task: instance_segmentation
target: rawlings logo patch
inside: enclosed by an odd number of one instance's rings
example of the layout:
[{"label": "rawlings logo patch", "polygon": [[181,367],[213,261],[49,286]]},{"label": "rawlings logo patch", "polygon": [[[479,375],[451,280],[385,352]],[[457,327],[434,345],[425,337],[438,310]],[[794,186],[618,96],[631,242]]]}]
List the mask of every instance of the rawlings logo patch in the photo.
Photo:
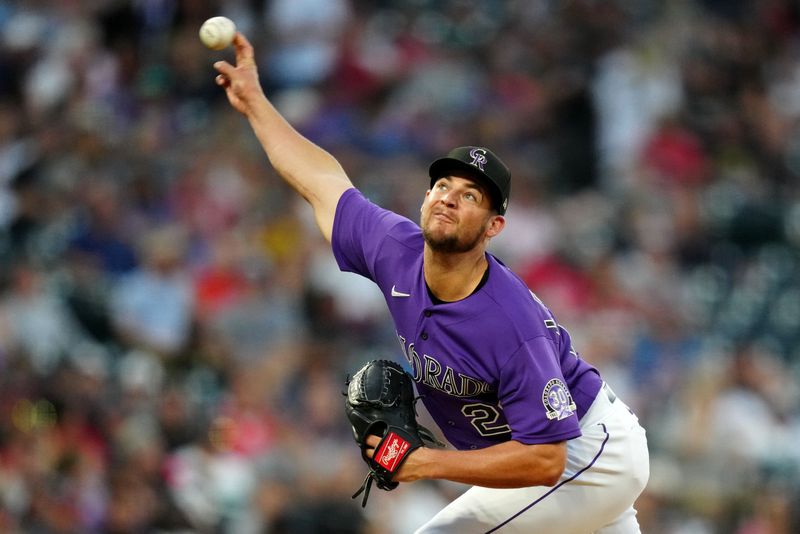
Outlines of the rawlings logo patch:
[{"label": "rawlings logo patch", "polygon": [[400,461],[408,451],[410,446],[409,442],[403,439],[395,433],[390,432],[379,449],[374,456],[374,460],[390,472],[395,472]]},{"label": "rawlings logo patch", "polygon": [[576,409],[576,406],[566,385],[562,380],[555,378],[547,383],[543,391],[542,400],[546,410],[546,415],[548,420],[562,420],[573,415]]}]

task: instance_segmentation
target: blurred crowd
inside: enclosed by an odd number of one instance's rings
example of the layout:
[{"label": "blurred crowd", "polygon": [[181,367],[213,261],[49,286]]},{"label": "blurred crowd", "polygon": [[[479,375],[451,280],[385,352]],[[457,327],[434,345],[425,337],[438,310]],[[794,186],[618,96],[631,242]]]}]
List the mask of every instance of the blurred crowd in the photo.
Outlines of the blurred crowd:
[{"label": "blurred crowd", "polygon": [[576,348],[635,410],[649,433],[651,482],[637,504],[643,532],[658,534],[785,534],[800,532],[800,8],[791,0],[534,0],[128,0],[0,0],[0,531],[10,533],[345,533],[402,534],[410,532],[466,488],[450,483],[409,483],[390,493],[374,491],[365,510],[350,498],[366,473],[344,415],[342,392],[347,375],[371,358],[398,358],[400,350],[378,289],[355,275],[340,273],[305,204],[275,176],[248,125],[214,84],[213,62],[233,55],[204,49],[196,33],[209,16],[228,15],[254,43],[265,92],[298,129],[338,157],[353,181],[375,202],[417,220],[430,161],[460,144],[487,145],[508,163],[514,175],[507,229],[489,247],[526,280],[574,337]]}]

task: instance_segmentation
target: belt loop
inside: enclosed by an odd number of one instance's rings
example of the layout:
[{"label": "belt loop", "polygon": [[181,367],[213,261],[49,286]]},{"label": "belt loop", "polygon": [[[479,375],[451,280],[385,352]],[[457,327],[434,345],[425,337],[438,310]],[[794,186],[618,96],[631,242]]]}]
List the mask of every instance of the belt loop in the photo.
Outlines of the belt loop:
[{"label": "belt loop", "polygon": [[617,398],[615,394],[611,389],[606,382],[603,382],[602,389],[606,395],[610,403],[614,403],[616,399]]}]

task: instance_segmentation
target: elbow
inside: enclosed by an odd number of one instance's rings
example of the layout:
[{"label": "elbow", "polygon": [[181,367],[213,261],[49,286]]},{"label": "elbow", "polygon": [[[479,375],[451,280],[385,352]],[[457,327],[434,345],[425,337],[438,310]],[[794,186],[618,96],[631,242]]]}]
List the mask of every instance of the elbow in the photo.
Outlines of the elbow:
[{"label": "elbow", "polygon": [[542,474],[542,480],[540,481],[540,485],[551,487],[555,486],[559,482],[564,471],[564,465],[560,469],[556,468],[550,469]]},{"label": "elbow", "polygon": [[528,475],[517,479],[515,483],[508,487],[526,487],[539,486],[552,487],[558,484],[565,469],[554,466],[544,466],[540,465],[537,469],[530,471]]},{"label": "elbow", "polygon": [[553,487],[559,483],[566,468],[567,452],[566,442],[527,445],[514,441],[503,444],[506,461],[510,456],[514,461],[505,463],[507,469],[502,470],[503,478],[495,476],[491,482],[491,487],[514,488],[540,486]]},{"label": "elbow", "polygon": [[549,448],[549,453],[542,458],[542,462],[538,469],[539,477],[538,484],[543,486],[552,487],[559,483],[566,467],[566,443],[561,443]]}]

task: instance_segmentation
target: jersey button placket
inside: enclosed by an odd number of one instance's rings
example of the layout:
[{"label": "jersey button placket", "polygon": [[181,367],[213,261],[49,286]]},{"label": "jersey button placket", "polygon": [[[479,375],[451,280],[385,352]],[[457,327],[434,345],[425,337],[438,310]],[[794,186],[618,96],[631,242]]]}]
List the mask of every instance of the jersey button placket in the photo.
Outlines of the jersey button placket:
[{"label": "jersey button placket", "polygon": [[[432,315],[432,311],[429,309],[425,309],[422,314],[424,318],[421,320],[420,325],[421,328],[425,328],[426,319],[430,318]],[[429,336],[426,330],[422,330],[420,337],[423,341],[428,340]]]}]

